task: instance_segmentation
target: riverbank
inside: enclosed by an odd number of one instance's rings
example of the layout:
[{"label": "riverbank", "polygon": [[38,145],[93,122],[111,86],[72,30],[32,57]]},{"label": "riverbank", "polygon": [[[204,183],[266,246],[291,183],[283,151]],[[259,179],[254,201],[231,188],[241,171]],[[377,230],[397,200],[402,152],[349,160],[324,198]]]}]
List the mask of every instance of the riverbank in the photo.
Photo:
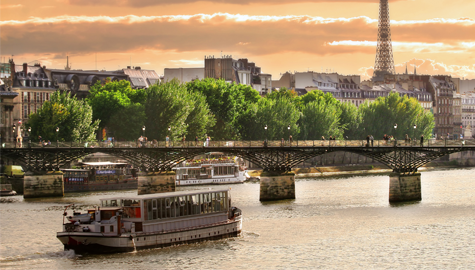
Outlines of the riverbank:
[{"label": "riverbank", "polygon": [[[392,170],[383,165],[377,164],[370,165],[366,164],[364,165],[357,165],[335,166],[316,167],[302,168],[296,168],[292,170],[295,174],[295,178],[322,177],[346,176],[349,175],[361,175],[384,174],[382,175],[390,174]],[[419,168],[419,172],[427,171],[431,171],[448,169],[463,168],[467,168],[467,166],[454,165],[453,163],[447,162],[438,162],[434,163],[430,163],[426,166]],[[263,170],[248,170],[248,174],[251,176],[251,180],[258,180]]]}]

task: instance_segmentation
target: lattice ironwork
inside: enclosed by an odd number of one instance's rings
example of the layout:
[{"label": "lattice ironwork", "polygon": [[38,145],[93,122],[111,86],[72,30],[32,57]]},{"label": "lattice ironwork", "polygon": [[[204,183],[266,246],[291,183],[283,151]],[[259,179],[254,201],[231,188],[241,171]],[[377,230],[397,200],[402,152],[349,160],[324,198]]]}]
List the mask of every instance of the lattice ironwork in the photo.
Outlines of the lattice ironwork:
[{"label": "lattice ironwork", "polygon": [[109,154],[126,160],[132,165],[145,171],[153,171],[157,172],[168,171],[181,162],[209,152],[223,152],[224,154],[238,156],[257,165],[266,171],[286,172],[290,170],[308,159],[326,154],[330,152],[343,151],[355,153],[374,159],[389,167],[395,172],[403,174],[411,174],[417,172],[418,168],[440,157],[457,152],[475,150],[475,147],[394,147],[372,147],[318,146],[311,145],[299,147],[253,147],[249,146],[233,147],[187,147],[155,148],[72,148],[2,148],[1,159],[4,160],[8,159],[13,160],[17,164],[23,166],[25,170],[34,171],[43,171],[56,170],[60,168],[68,168],[71,162],[90,154],[99,152]]},{"label": "lattice ironwork", "polygon": [[378,75],[387,73],[391,74],[395,73],[394,61],[393,56],[390,25],[389,8],[388,0],[380,0],[379,11],[378,32],[378,36],[376,54],[374,70],[376,76],[377,73]]},{"label": "lattice ironwork", "polygon": [[353,149],[349,152],[357,153],[376,160],[392,169],[394,173],[405,174],[415,174],[419,168],[426,164],[443,156],[462,151],[462,148],[446,148],[440,147],[438,148],[403,148],[383,149],[379,148],[359,149]]}]

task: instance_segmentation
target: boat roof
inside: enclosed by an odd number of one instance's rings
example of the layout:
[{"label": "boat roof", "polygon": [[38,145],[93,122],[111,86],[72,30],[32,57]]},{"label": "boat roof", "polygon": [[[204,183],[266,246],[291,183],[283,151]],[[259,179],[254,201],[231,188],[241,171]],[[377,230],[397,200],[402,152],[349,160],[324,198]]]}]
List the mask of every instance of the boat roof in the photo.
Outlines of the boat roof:
[{"label": "boat roof", "polygon": [[100,199],[101,201],[106,200],[115,200],[124,199],[139,200],[157,198],[163,198],[181,196],[200,194],[208,193],[213,192],[227,192],[231,189],[229,188],[223,188],[219,189],[205,189],[201,190],[181,191],[172,192],[160,193],[143,195],[129,196],[123,196]]},{"label": "boat roof", "polygon": [[91,170],[85,169],[61,169],[61,171],[81,171],[88,172]]}]

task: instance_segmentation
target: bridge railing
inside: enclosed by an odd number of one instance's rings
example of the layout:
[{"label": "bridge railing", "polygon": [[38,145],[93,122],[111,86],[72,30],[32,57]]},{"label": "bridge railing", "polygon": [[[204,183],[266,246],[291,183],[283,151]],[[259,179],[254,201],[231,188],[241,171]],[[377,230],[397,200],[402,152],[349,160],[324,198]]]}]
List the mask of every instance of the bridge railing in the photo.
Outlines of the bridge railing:
[{"label": "bridge railing", "polygon": [[168,148],[175,148],[179,147],[190,148],[196,148],[211,147],[216,148],[269,147],[360,147],[422,147],[454,147],[475,146],[475,140],[440,140],[430,139],[424,141],[422,146],[419,140],[406,141],[402,140],[393,141],[377,140],[367,143],[367,140],[295,140],[291,142],[287,140],[283,141],[187,141],[150,141],[146,142],[132,141],[127,141],[113,142],[109,141],[77,142],[21,142],[3,142],[1,145],[2,148]]}]

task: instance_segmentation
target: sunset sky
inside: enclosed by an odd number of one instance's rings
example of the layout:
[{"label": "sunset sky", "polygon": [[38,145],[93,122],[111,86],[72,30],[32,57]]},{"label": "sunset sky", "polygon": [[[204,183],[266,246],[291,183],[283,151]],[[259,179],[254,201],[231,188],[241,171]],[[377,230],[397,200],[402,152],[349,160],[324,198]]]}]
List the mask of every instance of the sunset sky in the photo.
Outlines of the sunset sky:
[{"label": "sunset sky", "polygon": [[[234,59],[247,58],[261,67],[263,72],[272,74],[274,80],[279,79],[281,73],[312,70],[317,72],[331,70],[343,74],[361,74],[365,78],[372,74],[375,57],[379,0],[212,0],[206,1],[184,0],[2,0],[0,5],[1,56],[3,61],[13,55],[16,64],[38,61],[50,68],[64,68],[68,54],[73,69],[99,69],[114,70],[131,65],[154,70],[163,75],[163,68],[190,67],[204,67],[204,55],[231,55]],[[475,79],[475,0],[389,0],[394,58],[397,72],[403,72],[407,61],[411,74],[416,64],[418,74],[450,74],[455,77]]]}]

